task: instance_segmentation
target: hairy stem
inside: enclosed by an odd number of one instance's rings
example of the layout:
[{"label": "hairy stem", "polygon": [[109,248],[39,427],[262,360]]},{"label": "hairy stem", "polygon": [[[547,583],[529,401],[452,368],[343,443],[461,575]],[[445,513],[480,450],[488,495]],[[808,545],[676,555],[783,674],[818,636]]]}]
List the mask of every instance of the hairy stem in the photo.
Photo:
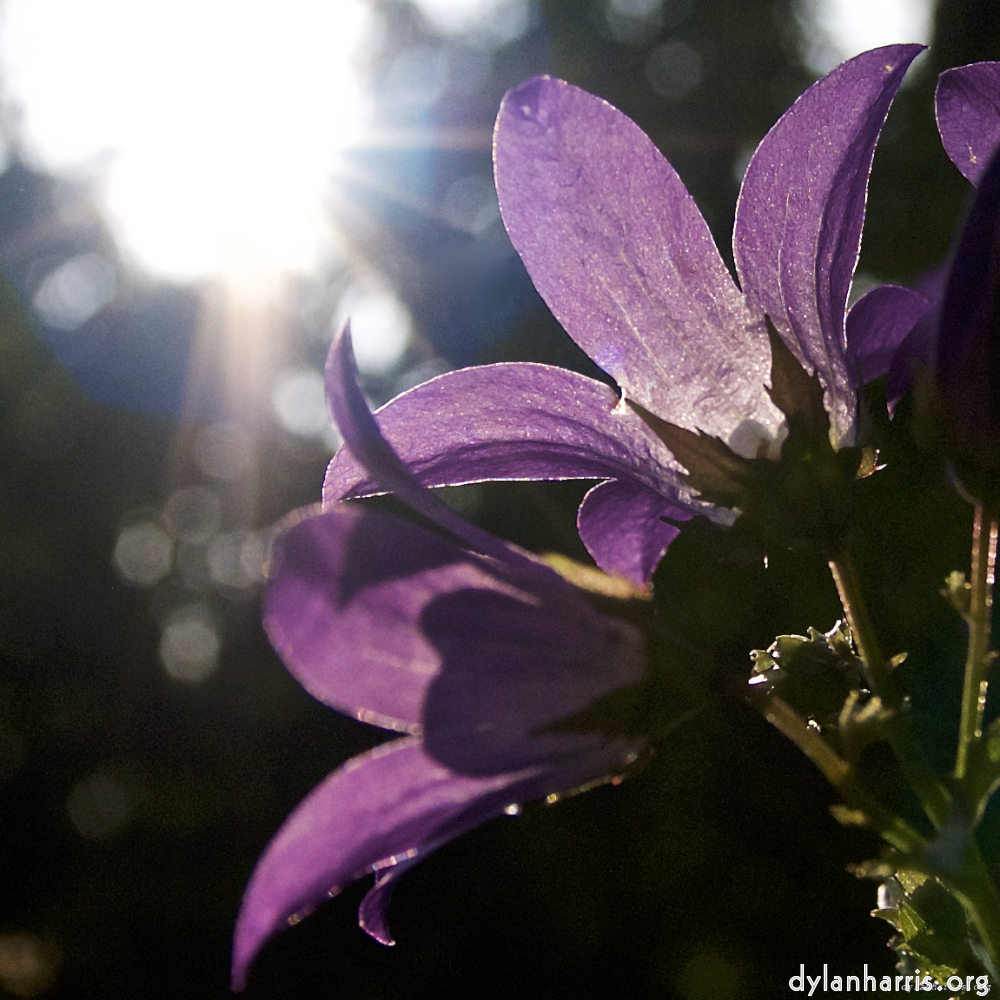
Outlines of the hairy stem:
[{"label": "hairy stem", "polygon": [[986,700],[988,676],[992,660],[989,648],[991,626],[992,596],[997,548],[997,521],[995,516],[980,503],[976,505],[973,528],[970,605],[966,616],[969,627],[969,637],[962,696],[962,705],[955,768],[955,779],[962,780],[966,776],[970,746],[982,733],[982,723]]},{"label": "hairy stem", "polygon": [[889,741],[903,773],[935,828],[941,828],[949,812],[950,798],[945,788],[930,770],[914,737],[905,711],[902,691],[882,652],[865,604],[858,574],[852,558],[846,550],[830,558],[829,565],[869,683],[891,715],[889,726]]}]

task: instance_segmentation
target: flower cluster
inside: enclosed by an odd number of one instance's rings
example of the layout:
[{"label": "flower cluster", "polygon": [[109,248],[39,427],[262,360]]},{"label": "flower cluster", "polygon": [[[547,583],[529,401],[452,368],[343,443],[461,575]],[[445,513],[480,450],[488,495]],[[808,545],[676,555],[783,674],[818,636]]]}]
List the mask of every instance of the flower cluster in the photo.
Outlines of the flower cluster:
[{"label": "flower cluster", "polygon": [[[865,423],[859,388],[917,351],[926,298],[900,286],[877,287],[847,309],[861,238],[871,158],[890,103],[919,46],[896,45],[861,54],[808,89],[762,140],[747,169],[738,202],[733,243],[738,285],[727,271],[700,213],[673,168],[632,121],[602,100],[560,80],[539,76],[508,92],[499,111],[493,149],[503,222],[535,285],[564,328],[616,385],[540,364],[500,364],[449,373],[406,392],[372,416],[357,383],[348,329],[334,340],[327,367],[328,402],[346,444],[329,466],[321,506],[291,515],[274,542],[264,622],[274,647],[298,681],[319,700],[357,719],[404,735],[338,768],[298,806],[263,853],[248,887],[236,930],[232,979],[238,989],[263,943],[351,881],[373,872],[376,882],[361,904],[360,923],[375,939],[391,944],[386,915],[394,880],[438,846],[527,800],[557,796],[616,778],[645,752],[658,723],[650,721],[653,628],[648,619],[649,580],[681,523],[701,515],[727,525],[742,513],[825,545],[840,517],[836,490],[860,472]],[[1000,139],[1000,64],[982,64],[944,73],[936,96],[940,131],[948,155],[980,190],[944,291],[934,350],[937,398],[946,414],[949,455],[967,487],[1000,500],[998,305],[1000,286],[1000,161],[986,167]],[[462,520],[425,487],[498,479],[597,479],[577,513],[580,536],[603,572],[579,567],[564,573]],[[428,526],[342,501],[391,491]]]},{"label": "flower cluster", "polygon": [[[681,522],[698,513],[731,523],[733,512],[706,503],[682,476],[683,466],[643,415],[717,438],[742,458],[778,457],[788,425],[768,391],[771,356],[765,316],[796,359],[821,383],[833,449],[856,444],[858,386],[886,371],[893,352],[927,305],[917,293],[890,285],[873,290],[844,318],[861,238],[868,178],[875,146],[894,93],[921,47],[900,45],[866,52],[838,68],[803,94],[762,140],[746,171],[739,197],[733,243],[739,288],[726,268],[697,207],[673,168],[633,121],[597,97],[547,76],[530,80],[504,97],[493,138],[496,181],[504,223],[538,290],[572,338],[616,381],[618,388],[557,368],[533,364],[501,364],[452,372],[405,393],[376,414],[384,433],[420,481],[429,487],[489,479],[601,479],[582,502],[577,521],[581,538],[601,569],[647,583]],[[324,488],[325,502],[372,493],[376,488],[349,450],[332,462]]]}]

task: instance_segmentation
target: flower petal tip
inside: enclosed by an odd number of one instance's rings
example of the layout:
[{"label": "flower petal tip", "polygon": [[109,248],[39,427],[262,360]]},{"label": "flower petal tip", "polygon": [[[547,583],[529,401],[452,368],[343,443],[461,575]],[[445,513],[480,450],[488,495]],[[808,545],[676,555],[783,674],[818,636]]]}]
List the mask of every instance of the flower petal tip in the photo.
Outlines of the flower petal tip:
[{"label": "flower petal tip", "polygon": [[387,920],[388,910],[394,886],[394,873],[387,872],[379,875],[374,886],[366,894],[359,908],[358,917],[359,927],[377,942],[388,947],[395,946],[396,942],[390,931]]},{"label": "flower petal tip", "polygon": [[507,92],[501,106],[501,116],[506,111],[513,119],[513,124],[519,122],[529,127],[547,128],[550,123],[550,96],[553,90],[567,86],[566,82],[545,75],[530,78]]}]

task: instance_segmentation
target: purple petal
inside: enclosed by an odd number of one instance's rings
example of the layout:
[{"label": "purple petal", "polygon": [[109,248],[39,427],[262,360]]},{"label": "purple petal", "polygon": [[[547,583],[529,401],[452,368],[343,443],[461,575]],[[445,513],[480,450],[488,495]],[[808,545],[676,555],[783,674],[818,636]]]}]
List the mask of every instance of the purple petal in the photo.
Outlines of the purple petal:
[{"label": "purple petal", "polygon": [[506,587],[478,561],[438,534],[389,516],[343,507],[303,518],[301,513],[274,542],[265,601],[264,623],[272,643],[292,674],[314,697],[335,708],[371,724],[409,732],[419,731],[426,688],[441,666],[441,654],[420,630],[420,618],[433,599],[460,589]]},{"label": "purple petal", "polygon": [[659,494],[632,483],[612,480],[597,485],[585,496],[578,513],[577,523],[580,537],[598,566],[606,572],[620,574],[641,587],[647,584],[669,545],[679,532],[679,528],[661,519],[665,517],[682,521],[690,519],[690,513],[671,505]]},{"label": "purple petal", "polygon": [[[243,987],[249,966],[265,942],[288,924],[292,924],[361,875],[421,856],[501,811],[519,782],[531,781],[532,774],[507,774],[486,780],[457,776],[426,756],[419,741],[411,738],[394,741],[353,759],[325,779],[289,816],[260,859],[247,888],[235,931],[232,978],[235,990]],[[372,929],[386,930],[375,918],[388,901],[384,893],[379,906],[369,904],[368,919],[373,921]]]},{"label": "purple petal", "polygon": [[936,340],[940,308],[948,275],[947,267],[940,267],[925,274],[917,283],[917,290],[929,303],[927,310],[904,339],[892,359],[888,373],[887,402],[890,414],[894,413],[896,407],[913,383],[913,373],[911,361],[917,360],[930,367],[933,363],[933,353]]},{"label": "purple petal", "polygon": [[344,439],[345,444],[382,490],[394,492],[413,509],[452,533],[471,548],[504,561],[518,561],[525,558],[512,547],[466,521],[438,497],[425,490],[383,436],[369,409],[359,383],[350,334],[350,326],[348,321],[333,339],[326,363],[326,396],[333,418]]},{"label": "purple petal", "polygon": [[845,364],[845,309],[860,245],[869,173],[876,142],[892,99],[909,64],[923,47],[915,45],[896,45],[873,50],[848,61],[806,91],[765,136],[748,167],[738,203],[734,237],[734,256],[743,291],[771,318],[780,335],[799,360],[821,374],[835,443],[853,443],[856,376]]},{"label": "purple petal", "polygon": [[[639,684],[646,675],[646,649],[643,634],[626,622],[598,613],[567,583],[557,579],[554,586],[530,592],[464,589],[435,599],[424,611],[420,627],[442,656],[441,668],[429,686],[424,708],[424,743],[429,755],[458,773],[481,777],[536,765],[552,768],[599,751],[605,742],[594,723],[579,732],[552,729],[604,698]],[[641,693],[633,692],[638,710]]]},{"label": "purple petal", "polygon": [[[471,368],[442,375],[397,397],[374,415],[381,430],[418,481],[425,486],[453,485],[478,481],[511,479],[628,478],[676,498],[691,496],[675,472],[678,464],[632,408],[620,406],[616,392],[602,383],[556,367],[518,363]],[[324,486],[324,503],[380,491],[380,486],[348,450],[342,449],[331,462]]]},{"label": "purple petal", "polygon": [[955,443],[948,454],[962,475],[959,460],[972,466],[989,466],[994,472],[1000,464],[1000,405],[997,388],[1000,383],[1000,359],[997,348],[997,317],[1000,312],[1000,156],[996,156],[983,174],[952,264],[941,309],[934,363],[939,390],[949,413],[950,435]]},{"label": "purple petal", "polygon": [[769,350],[761,316],[750,312],[720,257],[703,218],[675,171],[635,123],[603,100],[559,80],[539,76],[508,92],[501,105],[494,137],[494,163],[502,216],[509,234],[540,294],[570,335],[631,397],[666,420],[728,439],[744,420],[755,421],[774,436],[782,418],[762,389],[769,371]]},{"label": "purple petal", "polygon": [[846,326],[848,367],[860,373],[860,383],[866,383],[887,373],[896,351],[917,322],[931,306],[928,300],[918,293],[900,286],[884,285],[874,289],[857,301],[848,314]]},{"label": "purple petal", "polygon": [[388,924],[388,911],[397,879],[426,855],[418,855],[404,860],[378,871],[373,887],[366,893],[360,905],[358,914],[359,926],[379,943],[391,947],[395,942]]},{"label": "purple petal", "polygon": [[945,150],[954,164],[970,182],[977,185],[994,152],[1000,144],[1000,62],[981,62],[943,71],[938,80],[935,98],[937,123]]}]

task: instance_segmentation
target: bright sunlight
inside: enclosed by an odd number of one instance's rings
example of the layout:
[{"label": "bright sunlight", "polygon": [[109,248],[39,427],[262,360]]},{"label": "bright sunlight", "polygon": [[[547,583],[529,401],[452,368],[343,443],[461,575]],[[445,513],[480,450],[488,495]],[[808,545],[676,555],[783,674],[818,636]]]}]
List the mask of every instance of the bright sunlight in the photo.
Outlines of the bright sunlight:
[{"label": "bright sunlight", "polygon": [[74,174],[95,182],[123,250],[137,265],[166,278],[189,280],[245,271],[273,273],[308,269],[327,238],[322,201],[338,150],[355,138],[365,118],[364,99],[352,61],[370,26],[371,14],[358,0],[285,0],[280,4],[247,0],[5,0],[0,11],[0,65],[5,66],[4,96],[20,117],[13,133],[27,159],[48,170]]}]

